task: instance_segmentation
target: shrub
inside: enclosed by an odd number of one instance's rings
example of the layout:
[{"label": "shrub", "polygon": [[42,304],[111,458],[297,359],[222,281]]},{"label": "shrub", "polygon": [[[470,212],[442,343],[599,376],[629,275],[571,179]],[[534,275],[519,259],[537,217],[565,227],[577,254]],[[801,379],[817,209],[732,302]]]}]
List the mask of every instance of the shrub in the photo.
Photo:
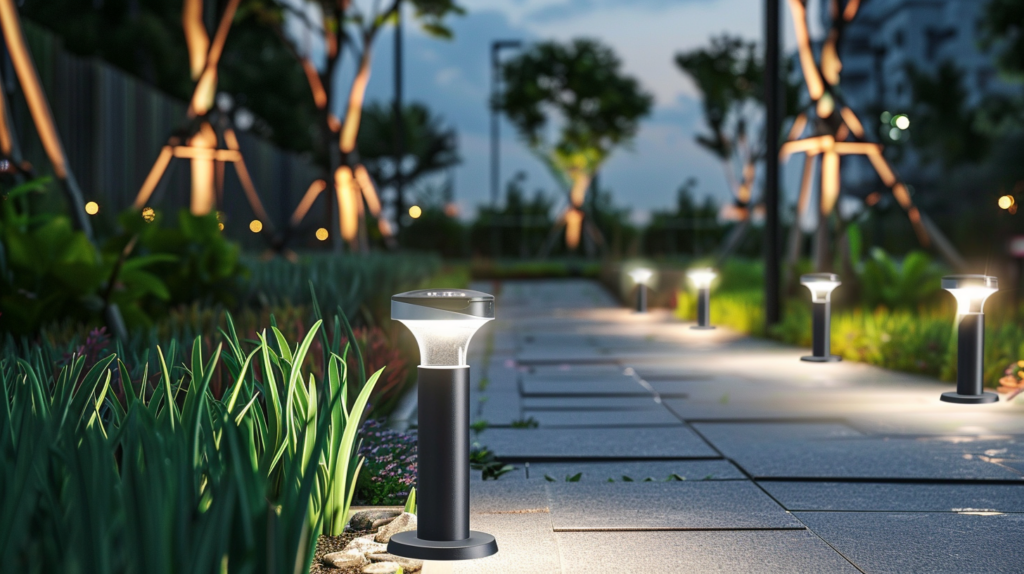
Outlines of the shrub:
[{"label": "shrub", "polygon": [[417,435],[409,433],[404,433],[384,427],[383,422],[370,419],[363,426],[361,432],[363,442],[358,452],[365,460],[364,466],[366,472],[362,473],[357,485],[356,498],[361,503],[373,505],[395,505],[403,503],[415,487],[417,471]]}]

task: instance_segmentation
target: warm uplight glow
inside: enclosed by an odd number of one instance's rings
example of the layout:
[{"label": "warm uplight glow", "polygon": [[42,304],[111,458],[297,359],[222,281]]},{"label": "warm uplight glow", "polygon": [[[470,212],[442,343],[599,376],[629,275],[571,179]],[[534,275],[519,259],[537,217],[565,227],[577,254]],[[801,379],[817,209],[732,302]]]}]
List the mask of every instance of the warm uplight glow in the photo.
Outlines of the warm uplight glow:
[{"label": "warm uplight glow", "polygon": [[907,130],[910,126],[910,121],[908,116],[904,115],[900,115],[895,118],[894,123],[895,127],[901,130]]},{"label": "warm uplight glow", "polygon": [[151,207],[146,207],[142,210],[141,215],[144,221],[148,223],[152,223],[156,219],[156,214],[155,210]]},{"label": "warm uplight glow", "polygon": [[628,273],[635,283],[643,285],[647,285],[653,275],[653,271],[647,268],[636,268]]},{"label": "warm uplight glow", "polygon": [[992,276],[978,275],[956,275],[942,278],[941,286],[956,298],[958,305],[958,315],[973,314],[982,314],[985,300],[998,291],[998,279]]},{"label": "warm uplight glow", "polygon": [[1002,209],[1007,210],[1011,208],[1015,204],[1015,200],[1013,196],[1008,195],[1004,195],[998,199],[998,206]]},{"label": "warm uplight glow", "polygon": [[710,287],[713,280],[715,279],[717,275],[715,271],[709,268],[702,269],[696,269],[688,271],[687,275],[696,288],[701,289]]},{"label": "warm uplight glow", "polygon": [[810,274],[802,275],[800,279],[801,284],[807,287],[810,291],[812,295],[812,302],[817,303],[824,303],[829,302],[831,292],[841,284],[837,275],[825,273]]},{"label": "warm uplight glow", "polygon": [[325,228],[321,227],[316,230],[315,235],[318,240],[323,241],[327,240],[329,236],[329,231]]},{"label": "warm uplight glow", "polygon": [[414,219],[419,218],[422,214],[422,209],[418,205],[414,205],[409,208],[408,212],[410,217]]},{"label": "warm uplight glow", "polygon": [[99,207],[98,203],[94,201],[90,201],[85,204],[84,209],[87,214],[92,215],[96,215],[99,211]]},{"label": "warm uplight glow", "polygon": [[258,233],[262,231],[263,225],[261,221],[257,219],[251,221],[249,226],[250,230],[254,233]]}]

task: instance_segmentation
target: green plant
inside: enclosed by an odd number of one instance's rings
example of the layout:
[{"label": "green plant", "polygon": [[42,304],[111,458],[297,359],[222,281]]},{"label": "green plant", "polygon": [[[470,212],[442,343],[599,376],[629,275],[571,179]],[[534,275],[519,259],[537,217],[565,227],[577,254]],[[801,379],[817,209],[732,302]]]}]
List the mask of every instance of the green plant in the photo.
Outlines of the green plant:
[{"label": "green plant", "polygon": [[403,511],[407,513],[415,514],[417,510],[416,493],[416,489],[414,486],[410,491],[404,506]]},{"label": "green plant", "polygon": [[537,428],[539,424],[532,416],[527,418],[514,420],[510,423],[512,428],[521,429]]},{"label": "green plant", "polygon": [[380,420],[366,420],[360,433],[363,439],[359,452],[364,459],[364,472],[360,475],[357,485],[356,498],[361,504],[380,505],[393,505],[401,503],[412,495],[416,481],[418,461],[416,435],[402,432],[386,428]]},{"label": "green plant", "polygon": [[60,319],[96,323],[107,306],[117,304],[129,325],[148,325],[148,318],[142,307],[149,302],[166,300],[170,295],[164,281],[152,272],[155,268],[170,261],[170,257],[163,255],[144,257],[134,256],[129,249],[105,251],[99,257],[85,234],[72,228],[71,220],[67,216],[50,213],[36,213],[32,208],[32,194],[41,194],[46,188],[49,179],[41,178],[10,188],[0,200],[0,329],[18,336],[36,334],[42,326]]},{"label": "green plant", "polygon": [[491,479],[496,480],[505,474],[514,470],[514,466],[503,463],[495,458],[495,454],[486,447],[474,442],[471,449],[470,456],[470,465],[472,469],[481,471],[483,480]]},{"label": "green plant", "polygon": [[874,248],[864,262],[859,276],[864,304],[870,307],[882,305],[891,309],[906,308],[916,308],[932,299],[940,290],[940,279],[945,271],[943,267],[933,262],[930,256],[921,251],[913,251],[906,255],[902,261],[897,261],[880,248]]},{"label": "green plant", "polygon": [[[573,475],[566,475],[565,482],[579,482],[582,477],[582,471]],[[545,474],[544,477],[546,481],[551,482],[557,482],[557,480],[553,477],[548,474]]]}]

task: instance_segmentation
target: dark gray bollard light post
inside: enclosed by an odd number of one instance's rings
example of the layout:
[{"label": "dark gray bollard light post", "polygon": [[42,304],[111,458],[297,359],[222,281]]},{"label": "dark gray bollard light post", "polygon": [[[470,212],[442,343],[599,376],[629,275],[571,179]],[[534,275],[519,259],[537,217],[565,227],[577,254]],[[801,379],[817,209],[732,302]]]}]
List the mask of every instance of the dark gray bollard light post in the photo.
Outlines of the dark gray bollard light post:
[{"label": "dark gray bollard light post", "polygon": [[428,561],[448,561],[484,558],[499,551],[494,537],[488,534],[469,530],[470,369],[467,363],[467,352],[470,341],[479,328],[494,318],[494,296],[482,292],[458,289],[409,291],[392,297],[392,319],[400,321],[412,332],[419,346],[421,364],[418,368],[418,417],[417,530],[396,534],[389,541],[388,552],[397,556]]},{"label": "dark gray bollard light post", "polygon": [[941,401],[964,404],[984,404],[998,401],[998,394],[991,392],[984,392],[983,387],[984,343],[984,318],[983,307],[986,299],[998,290],[998,279],[992,276],[980,275],[956,275],[943,277],[941,281],[942,288],[949,291],[957,300],[957,390],[953,392],[946,392],[941,395]]},{"label": "dark gray bollard light post", "polygon": [[646,313],[648,309],[648,284],[653,276],[653,271],[647,268],[636,268],[628,273],[637,286],[636,313]]},{"label": "dark gray bollard light post", "polygon": [[801,284],[807,287],[812,295],[812,331],[813,355],[801,357],[801,361],[812,362],[841,362],[841,357],[831,354],[830,347],[830,337],[831,307],[830,298],[832,291],[841,284],[839,276],[831,273],[803,274],[800,279]]},{"label": "dark gray bollard light post", "polygon": [[717,276],[716,272],[709,268],[689,270],[687,274],[689,279],[697,290],[697,326],[691,326],[691,329],[700,330],[706,330],[715,329],[715,327],[710,325],[710,292],[711,284]]}]

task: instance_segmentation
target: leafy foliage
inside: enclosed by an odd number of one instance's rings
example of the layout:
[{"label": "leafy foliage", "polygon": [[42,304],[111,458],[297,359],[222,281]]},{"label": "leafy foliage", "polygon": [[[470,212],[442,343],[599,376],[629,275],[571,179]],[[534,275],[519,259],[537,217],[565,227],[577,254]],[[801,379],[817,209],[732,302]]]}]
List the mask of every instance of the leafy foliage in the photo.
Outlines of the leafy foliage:
[{"label": "leafy foliage", "polygon": [[870,257],[864,261],[860,275],[863,303],[869,307],[884,306],[890,309],[903,308],[915,308],[932,299],[940,290],[940,279],[944,273],[943,267],[933,262],[929,255],[921,251],[914,251],[906,255],[902,261],[897,261],[879,248],[873,248],[870,253]]},{"label": "leafy foliage", "polygon": [[[608,157],[615,147],[629,142],[636,135],[640,119],[648,114],[653,102],[652,96],[643,91],[635,79],[620,73],[621,62],[612,49],[593,39],[576,39],[569,43],[541,42],[503,65],[502,74],[505,88],[495,103],[510,119],[532,150],[540,156],[558,177],[579,172],[591,176]],[[546,141],[545,134],[551,124],[557,121],[558,137],[552,142]],[[558,120],[548,114],[549,109],[557,112]]]},{"label": "leafy foliage", "polygon": [[[404,185],[415,186],[422,178],[460,164],[457,146],[457,136],[454,129],[443,124],[443,120],[422,103],[412,103],[402,108],[403,146],[405,152],[400,177]],[[397,125],[393,106],[374,101],[364,109],[357,144],[357,148],[372,178],[380,188],[394,187],[399,178],[399,174],[395,167]]]},{"label": "leafy foliage", "polygon": [[991,130],[985,128],[986,116],[983,106],[968,106],[968,94],[963,82],[964,72],[947,60],[939,66],[934,76],[918,70],[912,66],[907,70],[915,106],[911,125],[914,147],[920,151],[924,162],[940,162],[946,168],[960,164],[977,162],[987,157],[993,142]]}]

